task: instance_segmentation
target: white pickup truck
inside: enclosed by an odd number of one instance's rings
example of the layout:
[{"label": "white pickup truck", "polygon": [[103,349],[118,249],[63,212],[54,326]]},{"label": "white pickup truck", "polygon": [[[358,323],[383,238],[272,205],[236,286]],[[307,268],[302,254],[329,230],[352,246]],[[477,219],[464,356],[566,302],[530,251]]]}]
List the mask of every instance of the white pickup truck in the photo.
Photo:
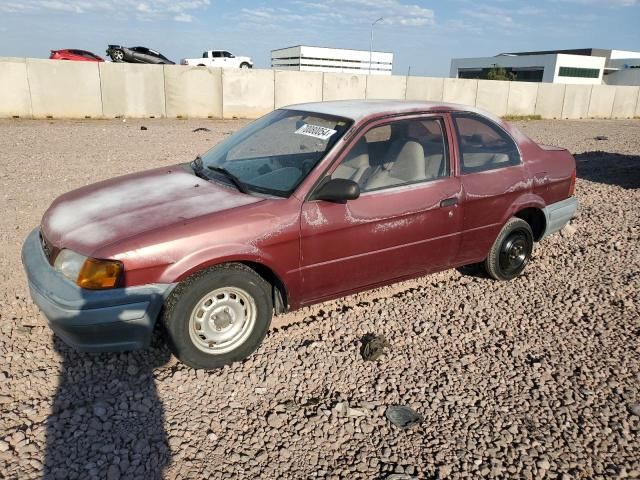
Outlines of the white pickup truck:
[{"label": "white pickup truck", "polygon": [[182,59],[180,65],[201,66],[228,68],[238,68],[247,69],[253,67],[253,63],[250,57],[236,56],[227,51],[215,50],[204,51],[201,58],[196,58]]}]

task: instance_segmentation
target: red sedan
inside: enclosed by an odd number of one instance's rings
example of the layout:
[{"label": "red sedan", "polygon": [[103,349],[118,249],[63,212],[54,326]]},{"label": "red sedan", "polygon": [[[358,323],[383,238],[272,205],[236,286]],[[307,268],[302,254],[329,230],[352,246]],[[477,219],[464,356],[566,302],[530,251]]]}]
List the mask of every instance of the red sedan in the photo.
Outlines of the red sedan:
[{"label": "red sedan", "polygon": [[296,105],[274,111],[242,129],[190,163],[141,172],[83,187],[57,198],[25,242],[22,256],[34,301],[46,315],[53,330],[69,344],[83,351],[115,351],[147,346],[156,320],[163,322],[172,350],[185,363],[196,368],[215,368],[246,357],[259,346],[268,329],[273,314],[452,267],[481,263],[496,281],[517,278],[530,260],[534,243],[561,229],[575,215],[575,160],[562,148],[539,145],[502,120],[468,106],[439,103],[388,101],[343,101]]},{"label": "red sedan", "polygon": [[71,49],[63,49],[61,50],[51,50],[51,53],[49,59],[60,60],[80,61],[99,62],[104,62],[104,59],[93,53],[88,51],[83,50]]}]

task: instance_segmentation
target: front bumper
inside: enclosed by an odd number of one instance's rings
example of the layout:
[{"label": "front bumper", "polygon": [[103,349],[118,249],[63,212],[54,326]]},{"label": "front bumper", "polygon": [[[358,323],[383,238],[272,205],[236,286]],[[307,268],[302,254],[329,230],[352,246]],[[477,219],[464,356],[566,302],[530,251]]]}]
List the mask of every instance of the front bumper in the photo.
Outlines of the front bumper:
[{"label": "front bumper", "polygon": [[176,284],[151,284],[142,286],[105,290],[92,290],[82,289],[65,277],[51,266],[45,256],[41,246],[39,229],[35,229],[29,234],[22,248],[22,261],[27,275],[31,297],[47,319],[50,327],[63,341],[77,350],[89,352],[122,351],[148,347],[156,320],[167,296]]},{"label": "front bumper", "polygon": [[545,231],[542,238],[546,237],[560,230],[574,217],[578,207],[578,201],[576,197],[571,197],[565,200],[551,204],[544,208],[543,209],[546,222]]}]

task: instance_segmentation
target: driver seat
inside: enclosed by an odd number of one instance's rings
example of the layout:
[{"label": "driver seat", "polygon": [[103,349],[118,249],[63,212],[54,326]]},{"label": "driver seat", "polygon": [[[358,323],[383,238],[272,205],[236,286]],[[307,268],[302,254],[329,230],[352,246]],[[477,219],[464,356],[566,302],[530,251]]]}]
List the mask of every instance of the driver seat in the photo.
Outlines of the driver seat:
[{"label": "driver seat", "polygon": [[368,151],[368,147],[366,141],[363,136],[351,150],[347,156],[342,162],[334,171],[331,177],[336,178],[352,180],[357,183],[362,187],[362,180],[371,168]]}]

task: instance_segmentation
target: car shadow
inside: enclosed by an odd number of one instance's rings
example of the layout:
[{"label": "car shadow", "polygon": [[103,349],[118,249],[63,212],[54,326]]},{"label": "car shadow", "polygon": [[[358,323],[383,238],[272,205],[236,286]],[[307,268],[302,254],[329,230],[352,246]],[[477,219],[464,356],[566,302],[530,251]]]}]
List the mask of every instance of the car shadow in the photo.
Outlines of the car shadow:
[{"label": "car shadow", "polygon": [[577,177],[588,181],[618,186],[627,189],[635,189],[640,188],[640,155],[629,155],[599,151],[590,151],[574,155],[577,166]]},{"label": "car shadow", "polygon": [[164,411],[155,386],[153,370],[167,363],[170,357],[169,352],[155,333],[152,348],[127,353],[97,354],[78,353],[62,342],[58,337],[54,337],[54,348],[63,360],[50,415],[46,422],[46,447],[43,479],[88,479],[92,478],[125,479],[160,479],[169,463],[171,454],[164,426]]}]

